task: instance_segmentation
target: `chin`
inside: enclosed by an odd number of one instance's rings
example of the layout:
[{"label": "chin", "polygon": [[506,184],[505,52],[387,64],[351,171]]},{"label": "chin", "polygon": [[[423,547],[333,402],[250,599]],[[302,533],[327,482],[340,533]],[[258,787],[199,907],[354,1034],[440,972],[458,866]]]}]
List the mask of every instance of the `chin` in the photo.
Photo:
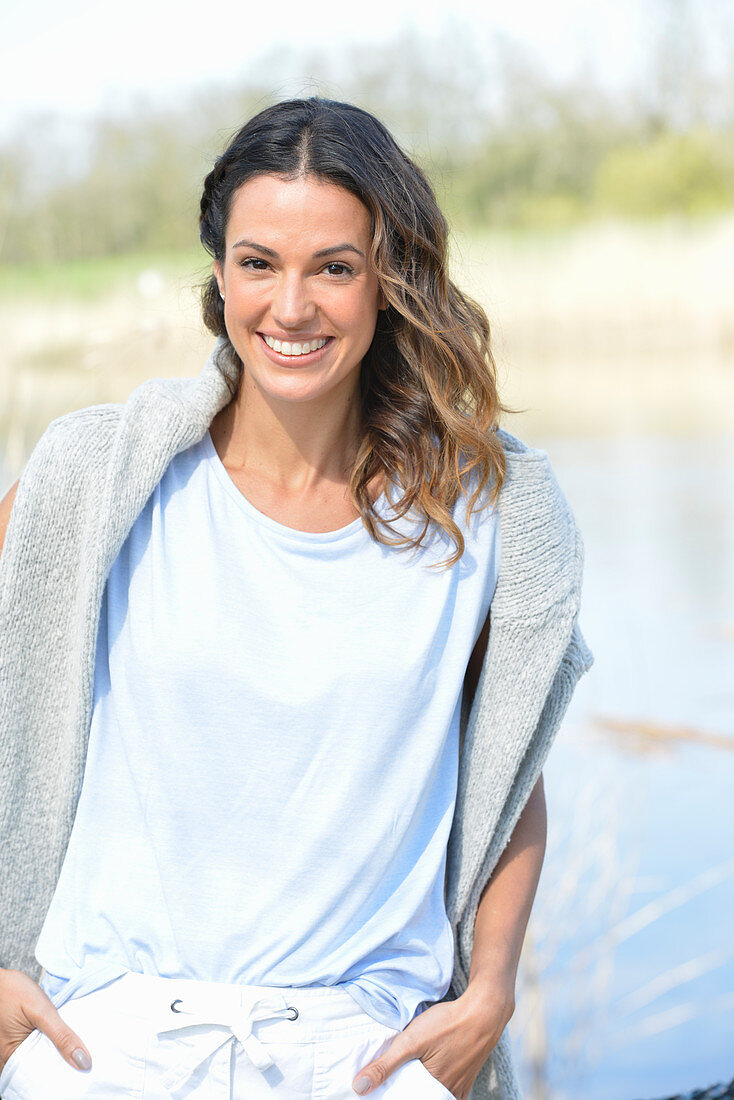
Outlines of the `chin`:
[{"label": "chin", "polygon": [[321,398],[328,394],[333,388],[332,386],[324,387],[306,379],[296,377],[275,382],[272,378],[252,376],[254,382],[263,393],[274,400],[279,400],[297,403],[302,403]]}]

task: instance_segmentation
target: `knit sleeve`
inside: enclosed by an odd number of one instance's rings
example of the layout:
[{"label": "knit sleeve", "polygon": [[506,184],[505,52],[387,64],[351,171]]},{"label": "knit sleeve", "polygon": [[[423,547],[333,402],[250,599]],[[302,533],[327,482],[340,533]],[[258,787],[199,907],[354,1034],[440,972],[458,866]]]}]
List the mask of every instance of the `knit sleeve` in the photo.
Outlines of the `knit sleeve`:
[{"label": "knit sleeve", "polygon": [[554,675],[536,726],[518,766],[504,804],[504,809],[485,851],[481,869],[473,885],[462,921],[461,950],[457,957],[456,976],[466,985],[473,941],[473,930],[481,894],[512,834],[518,819],[538,779],[581,676],[592,667],[594,658],[580,627],[577,613],[575,617],[569,640]]},{"label": "knit sleeve", "polygon": [[[0,609],[7,609],[12,590],[19,586],[30,595],[29,585],[43,586],[44,570],[54,569],[54,548],[69,541],[74,523],[75,502],[83,498],[85,485],[102,475],[103,457],[118,421],[121,405],[110,403],[71,411],[51,421],[34,447],[21,474],[6,533],[0,563]],[[38,590],[35,598],[42,598]]]}]

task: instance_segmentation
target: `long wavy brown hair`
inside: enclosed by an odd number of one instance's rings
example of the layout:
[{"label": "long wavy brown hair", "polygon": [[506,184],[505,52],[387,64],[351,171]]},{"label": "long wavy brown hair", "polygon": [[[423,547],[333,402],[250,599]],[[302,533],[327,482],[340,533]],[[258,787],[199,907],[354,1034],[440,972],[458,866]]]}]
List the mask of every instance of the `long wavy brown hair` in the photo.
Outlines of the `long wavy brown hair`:
[{"label": "long wavy brown hair", "polygon": [[[507,471],[504,450],[496,434],[499,414],[510,410],[499,401],[488,319],[482,307],[456,287],[448,275],[448,227],[427,177],[374,115],[352,104],[315,96],[278,102],[259,112],[238,130],[205,178],[199,221],[201,242],[214,259],[224,261],[227,223],[233,195],[242,184],[259,173],[291,179],[307,174],[342,186],[361,200],[371,214],[371,261],[388,305],[378,316],[374,337],[360,368],[361,435],[350,475],[350,495],[373,539],[392,546],[420,547],[433,523],[455,542],[455,552],[438,566],[452,567],[461,557],[466,543],[452,513],[459,496],[467,496],[466,524],[475,510],[495,505]],[[397,534],[389,521],[375,512],[366,487],[380,473],[384,484],[399,490],[393,506],[399,518],[411,510],[421,526],[413,536]],[[228,340],[219,288],[214,273],[202,286],[202,316],[209,331]],[[244,367],[230,342],[229,349],[240,373],[231,393],[237,395]]]}]

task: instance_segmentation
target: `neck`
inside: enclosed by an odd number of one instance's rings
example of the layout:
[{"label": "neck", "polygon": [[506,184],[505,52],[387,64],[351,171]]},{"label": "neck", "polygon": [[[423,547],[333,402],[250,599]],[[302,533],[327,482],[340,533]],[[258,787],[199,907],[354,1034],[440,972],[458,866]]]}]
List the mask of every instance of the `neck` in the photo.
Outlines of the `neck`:
[{"label": "neck", "polygon": [[359,439],[360,410],[358,385],[353,385],[348,393],[330,392],[325,399],[305,402],[275,400],[263,391],[245,370],[237,396],[214,417],[210,426],[212,440],[229,468],[261,476],[276,489],[284,493],[305,494],[325,482],[346,484]]}]

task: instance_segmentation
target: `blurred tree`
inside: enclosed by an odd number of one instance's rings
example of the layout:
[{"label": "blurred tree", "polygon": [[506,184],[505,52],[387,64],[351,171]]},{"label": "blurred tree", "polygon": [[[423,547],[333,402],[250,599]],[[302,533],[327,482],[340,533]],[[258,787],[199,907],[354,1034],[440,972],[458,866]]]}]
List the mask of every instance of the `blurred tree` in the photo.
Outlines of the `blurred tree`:
[{"label": "blurred tree", "polygon": [[[555,80],[526,45],[502,33],[484,37],[469,25],[453,24],[433,39],[406,29],[391,42],[339,51],[277,50],[252,61],[237,88],[212,85],[191,94],[175,109],[164,110],[142,98],[128,113],[98,118],[83,131],[71,133],[54,117],[32,118],[0,151],[0,262],[40,262],[143,251],[191,250],[198,244],[197,213],[202,180],[217,153],[246,118],[274,100],[317,93],[357,102],[378,114],[427,170],[450,219],[475,225],[552,226],[606,214],[645,217],[673,212],[686,214],[730,208],[734,202],[732,167],[734,112],[723,91],[734,88],[734,21],[716,0],[647,0],[650,65],[644,84],[628,93],[605,94],[588,75]],[[720,12],[720,65],[714,74],[707,51],[701,12]]]},{"label": "blurred tree", "polygon": [[734,204],[734,148],[731,143],[723,144],[720,135],[701,126],[690,133],[663,132],[645,144],[622,145],[609,151],[597,170],[595,178],[595,197],[600,210],[630,217],[647,218],[672,214],[690,216],[712,213]]}]

